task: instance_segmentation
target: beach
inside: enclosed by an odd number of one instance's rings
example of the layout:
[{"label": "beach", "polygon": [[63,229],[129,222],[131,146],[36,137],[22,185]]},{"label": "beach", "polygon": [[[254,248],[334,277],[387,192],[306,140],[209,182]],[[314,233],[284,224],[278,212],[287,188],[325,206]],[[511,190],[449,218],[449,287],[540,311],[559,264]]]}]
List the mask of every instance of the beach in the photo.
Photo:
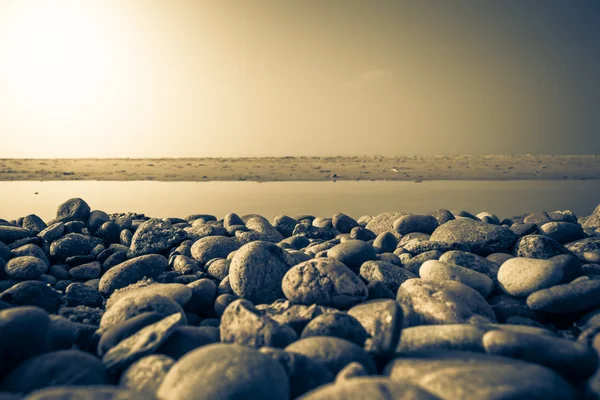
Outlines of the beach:
[{"label": "beach", "polygon": [[441,156],[355,157],[285,157],[233,158],[154,158],[30,159],[0,159],[0,181],[18,181],[29,180],[52,181],[74,180],[129,181],[151,180],[158,181],[256,181],[260,182],[281,181],[374,180],[411,181],[434,180],[550,180],[573,179],[600,179],[600,155],[439,155]]}]

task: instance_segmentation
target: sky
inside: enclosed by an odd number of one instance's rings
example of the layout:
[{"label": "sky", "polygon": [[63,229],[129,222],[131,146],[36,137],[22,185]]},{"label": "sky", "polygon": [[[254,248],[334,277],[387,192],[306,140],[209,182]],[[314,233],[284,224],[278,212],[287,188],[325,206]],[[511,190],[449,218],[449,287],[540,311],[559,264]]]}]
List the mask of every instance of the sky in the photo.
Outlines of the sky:
[{"label": "sky", "polygon": [[600,1],[395,1],[313,0],[299,1],[85,0],[0,0],[0,158],[318,156],[355,155],[464,154],[600,154]]}]

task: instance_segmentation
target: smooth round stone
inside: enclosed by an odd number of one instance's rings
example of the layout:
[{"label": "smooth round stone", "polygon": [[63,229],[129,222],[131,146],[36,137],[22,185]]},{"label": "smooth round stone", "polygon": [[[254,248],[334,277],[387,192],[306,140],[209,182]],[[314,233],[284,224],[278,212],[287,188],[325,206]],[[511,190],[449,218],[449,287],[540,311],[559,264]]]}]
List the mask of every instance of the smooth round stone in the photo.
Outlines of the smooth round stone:
[{"label": "smooth round stone", "polygon": [[539,232],[539,228],[538,225],[530,223],[525,224],[523,223],[515,223],[510,226],[510,228],[514,233],[520,237],[535,234]]},{"label": "smooth round stone", "polygon": [[65,298],[68,305],[73,307],[77,306],[100,307],[103,303],[103,298],[99,291],[85,284],[76,282],[77,283],[72,283],[65,288]]},{"label": "smooth round stone", "polygon": [[[437,250],[432,250],[419,254],[404,261],[402,261],[402,267],[406,269],[415,275],[415,277],[418,277],[419,270],[423,263],[429,260],[439,260],[443,253]],[[403,253],[400,257],[405,256]]]},{"label": "smooth round stone", "polygon": [[112,305],[124,298],[130,296],[140,296],[156,294],[169,298],[173,300],[183,307],[192,297],[192,290],[188,286],[178,283],[150,283],[150,284],[137,287],[135,284],[128,286],[113,293],[107,301],[106,306],[107,311]]},{"label": "smooth round stone", "polygon": [[360,226],[352,228],[350,234],[350,238],[353,239],[365,241],[374,240],[377,236],[377,234],[370,230],[361,226]]},{"label": "smooth round stone", "polygon": [[493,281],[487,276],[481,273],[454,264],[436,260],[429,260],[422,264],[419,270],[419,274],[421,278],[427,281],[439,282],[448,281],[454,281],[459,282],[474,289],[478,292],[485,298],[489,296],[493,288]]},{"label": "smooth round stone", "polygon": [[472,252],[484,256],[496,252],[501,252],[511,247],[517,239],[517,235],[509,229],[506,228],[467,218],[463,218],[449,221],[439,226],[431,235],[430,240],[431,241],[459,242],[469,247]]},{"label": "smooth round stone", "polygon": [[347,340],[363,347],[369,335],[358,320],[351,316],[345,313],[328,313],[318,316],[310,321],[302,331],[301,338],[317,336],[324,336],[335,337]]},{"label": "smooth round stone", "polygon": [[140,225],[133,235],[128,255],[131,258],[144,255],[161,253],[178,244],[185,240],[187,236],[186,232],[180,229],[173,227],[171,223],[157,218],[151,218]]},{"label": "smooth round stone", "polygon": [[437,220],[434,216],[428,215],[406,215],[401,217],[394,221],[393,226],[394,230],[400,234],[405,235],[409,233],[416,232],[428,234],[432,234],[439,225]]},{"label": "smooth round stone", "polygon": [[377,253],[373,246],[360,240],[348,240],[329,249],[327,253],[328,257],[336,260],[342,263],[348,267],[353,271],[358,272],[362,264],[367,261],[376,259],[376,255]]},{"label": "smooth round stone", "polygon": [[6,264],[4,268],[5,273],[11,278],[19,280],[31,280],[36,279],[47,272],[48,267],[46,263],[39,258],[31,256],[18,256],[10,259]]},{"label": "smooth round stone", "polygon": [[535,212],[529,214],[524,218],[523,223],[534,223],[532,224],[542,225],[546,223],[551,221],[551,219],[549,215],[545,212]]},{"label": "smooth round stone", "polygon": [[90,212],[88,219],[88,228],[93,235],[105,222],[110,222],[110,216],[106,212],[99,210],[94,210]]},{"label": "smooth round stone", "polygon": [[439,398],[415,385],[400,382],[396,382],[384,377],[376,377],[366,376],[340,380],[335,383],[322,386],[310,392],[299,398],[303,400],[361,400],[365,399],[376,400],[438,400]]},{"label": "smooth round stone", "polygon": [[333,227],[342,233],[350,233],[353,228],[359,226],[358,222],[351,217],[345,214],[341,213],[336,213],[332,218],[332,223]]},{"label": "smooth round stone", "polygon": [[95,261],[93,262],[84,264],[73,268],[69,270],[69,274],[71,278],[78,280],[85,280],[96,279],[100,277],[102,268],[99,262]]},{"label": "smooth round stone", "polygon": [[187,320],[183,314],[175,313],[164,318],[154,323],[144,327],[137,332],[123,340],[113,347],[103,356],[102,361],[106,369],[112,373],[119,373],[125,369],[134,362],[145,356],[152,354],[171,336],[178,326],[185,324]]},{"label": "smooth round stone", "polygon": [[383,253],[389,253],[393,252],[396,248],[398,243],[398,239],[390,232],[384,232],[375,238],[372,245],[378,254]]},{"label": "smooth round stone", "polygon": [[402,267],[382,261],[368,261],[363,263],[360,269],[360,276],[369,283],[380,281],[386,285],[392,292],[396,293],[401,284],[408,279],[417,278],[417,276],[408,270]]},{"label": "smooth round stone", "polygon": [[126,251],[117,251],[112,254],[103,262],[102,267],[102,271],[106,271],[124,262],[128,259]]},{"label": "smooth round stone", "polygon": [[234,293],[238,296],[250,301],[255,304],[267,304],[283,297],[282,280],[288,271],[295,263],[295,259],[284,250],[269,242],[260,241],[246,244],[236,251],[229,268],[229,282]]},{"label": "smooth round stone", "polygon": [[182,357],[189,352],[206,345],[220,342],[220,335],[218,327],[202,326],[179,326],[174,331],[157,350],[157,353],[164,354],[176,360]]},{"label": "smooth round stone", "polygon": [[541,235],[529,235],[521,238],[517,241],[513,249],[513,255],[517,257],[521,257],[542,259],[546,259],[563,254],[569,254],[568,250],[555,240],[549,237]]},{"label": "smooth round stone", "polygon": [[60,263],[65,262],[66,259],[73,256],[88,255],[94,247],[101,243],[100,239],[90,236],[77,233],[70,233],[52,242],[50,246],[50,254],[53,259]]},{"label": "smooth round stone", "polygon": [[156,254],[151,254],[133,258],[122,263],[108,270],[100,279],[99,290],[105,295],[111,295],[115,290],[120,289],[137,282],[145,277],[150,278],[155,278],[165,271],[168,265],[168,261],[164,256]]},{"label": "smooth round stone", "polygon": [[198,224],[194,223],[191,227],[184,228],[188,238],[194,241],[196,241],[202,238],[213,236],[225,236],[229,233],[226,228],[220,225],[216,225]]},{"label": "smooth round stone", "polygon": [[467,323],[474,319],[495,322],[496,318],[492,309],[482,296],[475,290],[461,283],[453,281],[433,282],[420,279],[410,279],[403,283],[397,292],[397,300],[401,305],[404,315],[404,327],[423,325],[452,324]]},{"label": "smooth round stone", "polygon": [[369,336],[365,342],[364,349],[372,355],[385,356],[393,355],[401,335],[403,324],[403,315],[402,310],[398,303],[394,300],[384,300],[368,301],[357,305],[348,310],[348,314],[357,319],[365,329]]},{"label": "smooth round stone", "polygon": [[397,219],[401,217],[410,214],[399,212],[385,212],[373,217],[366,226],[366,230],[367,229],[373,232],[377,235],[387,231],[390,232],[395,232],[394,227],[394,223]]},{"label": "smooth round stone", "polygon": [[590,310],[600,306],[600,280],[589,280],[575,283],[558,285],[537,291],[528,296],[526,301],[529,308],[535,311],[541,311],[554,314],[565,314]]},{"label": "smooth round stone", "polygon": [[483,352],[482,338],[488,329],[472,324],[449,324],[447,325],[427,325],[405,328],[402,332],[401,340],[396,349],[396,356],[402,356],[417,352],[428,351],[453,350]]},{"label": "smooth round stone", "polygon": [[295,303],[309,305],[315,304],[343,309],[350,307],[365,300],[368,296],[368,291],[364,283],[345,265],[333,259],[324,258],[308,260],[293,267],[284,275],[281,285],[286,298]]},{"label": "smooth round stone", "polygon": [[42,260],[46,265],[50,265],[49,261],[43,249],[38,246],[34,244],[26,244],[28,245],[21,246],[12,250],[11,249],[12,257],[25,256],[31,256],[36,257]]},{"label": "smooth round stone", "polygon": [[[493,260],[468,252],[454,250],[445,253],[439,257],[439,261],[450,263],[484,274],[494,281],[496,281],[500,263],[497,263]],[[492,253],[495,254],[502,254],[500,253]]]},{"label": "smooth round stone", "polygon": [[161,399],[180,400],[223,399],[248,399],[252,398],[268,400],[281,400],[288,399],[290,394],[289,379],[282,365],[274,359],[254,349],[243,346],[228,344],[213,344],[202,347],[187,354],[173,365],[162,381],[156,396]]},{"label": "smooth round stone", "polygon": [[542,366],[504,357],[461,351],[435,351],[407,356],[393,360],[383,371],[393,380],[404,383],[413,383],[444,400],[464,399],[469,400],[492,399],[533,399],[540,400],[549,399],[556,400],[577,398],[574,390],[565,379],[555,372]]},{"label": "smooth round stone", "polygon": [[24,400],[77,400],[81,399],[90,400],[148,400],[148,394],[119,388],[115,386],[106,384],[106,385],[72,386],[63,385],[56,387],[52,387],[38,390],[26,396]]},{"label": "smooth round stone", "polygon": [[71,198],[58,206],[56,220],[63,222],[74,221],[78,220],[87,222],[91,211],[89,206],[83,199],[79,198]]},{"label": "smooth round stone", "polygon": [[291,237],[294,229],[298,222],[297,220],[291,217],[284,215],[279,215],[274,218],[273,222],[273,226],[286,238]]},{"label": "smooth round stone", "polygon": [[207,273],[211,276],[215,278],[220,281],[224,279],[228,276],[231,260],[226,259],[222,258],[216,258],[208,262],[205,267]]},{"label": "smooth round stone", "polygon": [[501,222],[499,218],[495,215],[489,212],[482,212],[478,214],[475,217],[485,223],[497,225],[501,225]]},{"label": "smooth round stone", "polygon": [[215,300],[214,305],[214,311],[217,317],[220,318],[223,314],[225,310],[229,305],[230,304],[237,299],[238,299],[238,297],[232,294],[219,294]]},{"label": "smooth round stone", "polygon": [[129,366],[123,373],[120,378],[119,383],[120,387],[144,394],[148,396],[154,396],[167,373],[176,361],[170,357],[160,354],[149,355],[140,359]]},{"label": "smooth round stone", "polygon": [[555,240],[559,243],[564,244],[577,240],[584,238],[586,236],[582,228],[579,224],[567,222],[557,222],[553,221],[544,224],[540,226],[540,233],[548,236]]},{"label": "smooth round stone", "polygon": [[324,365],[335,375],[351,362],[357,362],[361,364],[372,374],[376,373],[376,368],[373,359],[365,350],[353,343],[343,339],[331,337],[320,337],[317,336],[301,339],[287,346],[284,350],[288,352],[300,354],[310,358],[314,361]]},{"label": "smooth round stone", "polygon": [[584,378],[588,378],[595,372],[598,365],[598,356],[593,348],[584,344],[569,340],[543,335],[524,333],[511,332],[503,330],[492,330],[483,336],[482,343],[487,353],[515,358],[549,367],[566,376]]},{"label": "smooth round stone", "polygon": [[454,215],[449,210],[443,209],[439,209],[437,210],[429,213],[427,214],[433,216],[437,220],[439,225],[440,225],[451,220],[455,219]]},{"label": "smooth round stone", "polygon": [[252,303],[246,300],[241,299],[237,299],[227,306],[222,314],[220,328],[220,338],[223,343],[231,343],[258,348],[265,346],[283,348],[297,339],[297,334],[293,329],[287,326],[281,325],[262,312],[256,309]]},{"label": "smooth round stone", "polygon": [[208,236],[198,240],[192,245],[191,249],[192,257],[202,265],[204,265],[214,258],[226,258],[228,254],[241,248],[237,239],[224,236]]},{"label": "smooth round stone", "polygon": [[284,239],[284,237],[276,228],[271,225],[269,221],[264,218],[251,218],[246,221],[246,227],[251,230],[255,231],[262,234],[265,240],[271,242],[276,243]]},{"label": "smooth round stone", "polygon": [[86,227],[86,223],[82,221],[68,221],[70,222],[65,222],[65,234],[73,233],[86,234],[87,236],[88,232]]},{"label": "smooth round stone", "polygon": [[0,225],[0,242],[3,242],[7,244],[14,242],[21,239],[27,238],[33,236],[33,233],[27,229],[10,225]]},{"label": "smooth round stone", "polygon": [[100,338],[97,349],[97,354],[102,357],[107,352],[123,340],[145,327],[161,320],[164,316],[159,313],[155,312],[145,312],[115,324],[103,332]]},{"label": "smooth round stone", "polygon": [[515,257],[504,262],[500,268],[498,274],[498,281],[500,286],[505,293],[518,297],[526,297],[536,291],[550,287],[560,283],[563,278],[563,270],[562,266],[552,261],[540,259],[519,257]]},{"label": "smooth round stone", "polygon": [[39,354],[45,351],[49,350],[48,345],[44,339],[48,331],[50,320],[47,312],[40,308],[36,307],[15,307],[1,310],[0,311],[0,353],[2,357],[2,361],[0,364],[0,377],[2,375],[21,361]]},{"label": "smooth round stone", "polygon": [[355,362],[351,362],[345,367],[336,375],[335,382],[340,382],[357,377],[368,376],[368,372],[362,364]]},{"label": "smooth round stone", "polygon": [[39,355],[28,359],[17,366],[0,382],[0,390],[27,394],[35,390],[52,386],[71,385],[100,385],[109,383],[109,378],[101,361],[91,354],[78,350],[60,350]]},{"label": "smooth round stone", "polygon": [[200,267],[197,262],[193,259],[184,255],[178,255],[174,257],[173,266],[173,270],[178,272],[183,275],[188,274],[194,274],[202,271]]},{"label": "smooth round stone", "polygon": [[36,306],[44,309],[50,313],[55,313],[61,305],[62,301],[60,293],[44,283],[39,281],[30,281],[18,282],[8,289],[0,293],[0,300],[15,306]]},{"label": "smooth round stone", "polygon": [[185,314],[180,305],[170,298],[149,292],[134,295],[124,297],[115,303],[104,313],[100,322],[100,330],[104,331],[110,327],[135,316],[145,312],[153,311],[165,316],[177,313]]}]

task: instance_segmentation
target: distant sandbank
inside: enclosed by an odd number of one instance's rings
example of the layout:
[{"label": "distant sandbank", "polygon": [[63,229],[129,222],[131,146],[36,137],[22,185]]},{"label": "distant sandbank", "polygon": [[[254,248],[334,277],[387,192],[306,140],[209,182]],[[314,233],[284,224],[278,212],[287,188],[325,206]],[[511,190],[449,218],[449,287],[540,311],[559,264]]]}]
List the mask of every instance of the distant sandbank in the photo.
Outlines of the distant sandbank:
[{"label": "distant sandbank", "polygon": [[290,157],[240,158],[161,158],[135,159],[131,158],[107,159],[0,159],[0,181],[34,180],[47,181],[82,180],[115,181],[135,181],[146,180],[169,181],[307,181],[346,180],[389,180],[406,181],[437,180],[525,180],[600,179],[600,155],[449,155],[445,156],[352,157]]}]

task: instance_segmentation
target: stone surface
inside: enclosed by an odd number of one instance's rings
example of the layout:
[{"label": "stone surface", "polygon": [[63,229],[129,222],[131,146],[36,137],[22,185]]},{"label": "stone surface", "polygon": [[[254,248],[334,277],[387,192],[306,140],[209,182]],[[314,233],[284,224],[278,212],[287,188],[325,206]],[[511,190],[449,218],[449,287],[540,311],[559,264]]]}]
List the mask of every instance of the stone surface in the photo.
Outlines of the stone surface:
[{"label": "stone surface", "polygon": [[542,259],[546,259],[563,254],[569,254],[569,251],[559,243],[553,239],[549,237],[541,235],[530,235],[520,238],[515,244],[512,254],[517,257],[535,258]]},{"label": "stone surface", "polygon": [[327,251],[328,257],[336,260],[342,263],[354,271],[358,272],[362,264],[367,261],[376,259],[376,251],[371,245],[360,240],[348,240],[333,247]]},{"label": "stone surface", "polygon": [[517,235],[509,229],[479,221],[474,220],[467,218],[452,220],[441,225],[432,233],[430,241],[459,242],[469,247],[473,253],[486,256],[491,253],[504,251],[511,247],[517,239]]},{"label": "stone surface", "polygon": [[78,221],[82,221],[87,222],[90,214],[90,207],[83,199],[79,198],[71,198],[58,206],[57,213],[56,221],[63,222]]},{"label": "stone surface", "polygon": [[402,309],[395,300],[383,300],[368,301],[357,305],[348,310],[348,314],[357,319],[365,329],[369,335],[365,343],[364,348],[368,353],[377,356],[389,356],[393,355],[401,336],[402,328],[404,324]]},{"label": "stone surface", "polygon": [[536,291],[550,287],[560,283],[563,278],[563,269],[561,265],[551,261],[539,259],[519,257],[515,257],[503,263],[498,272],[498,282],[503,291],[513,296],[524,297],[529,295]]},{"label": "stone surface", "polygon": [[172,358],[161,354],[155,355],[154,354],[143,357],[129,366],[122,374],[119,381],[119,386],[140,393],[140,396],[154,396],[165,376],[175,362]]},{"label": "stone surface", "polygon": [[254,398],[268,400],[281,400],[288,399],[290,391],[289,379],[283,367],[279,362],[264,354],[254,349],[243,346],[228,344],[214,344],[202,347],[187,354],[173,365],[162,381],[157,393],[158,398],[175,400],[202,399],[231,399]]},{"label": "stone surface", "polygon": [[187,236],[186,232],[180,229],[174,228],[170,223],[158,218],[153,218],[142,223],[135,232],[131,240],[131,245],[129,249],[128,256],[131,258],[144,255],[161,253],[178,244],[185,240]]},{"label": "stone surface", "polygon": [[31,280],[36,279],[47,272],[48,268],[47,264],[41,258],[30,256],[17,256],[9,260],[4,267],[4,271],[8,277],[18,280]]},{"label": "stone surface", "polygon": [[436,282],[430,282],[419,279],[411,279],[403,283],[397,293],[397,299],[403,310],[405,327],[421,325],[453,324],[470,322],[473,318],[496,322],[494,312],[482,296],[475,290],[461,283],[452,281]]},{"label": "stone surface", "polygon": [[299,264],[290,269],[283,278],[281,285],[286,298],[295,303],[309,305],[315,304],[343,309],[348,308],[366,299],[368,295],[368,290],[362,281],[347,267],[338,261],[328,258],[323,259],[313,259]]},{"label": "stone surface", "polygon": [[558,285],[537,291],[527,297],[527,306],[534,311],[541,311],[554,314],[562,314],[586,311],[600,306],[600,280],[589,280],[576,283]]},{"label": "stone surface", "polygon": [[100,279],[99,288],[100,292],[106,295],[112,294],[115,290],[120,289],[137,282],[146,277],[151,278],[155,278],[165,271],[168,265],[168,261],[164,256],[155,254],[150,254],[133,258],[122,263],[108,270]]},{"label": "stone surface", "polygon": [[320,315],[310,321],[302,331],[301,338],[317,336],[322,336],[335,337],[347,340],[358,345],[358,346],[363,347],[368,336],[369,336],[365,329],[357,319],[348,314],[337,312],[335,313],[328,313]]},{"label": "stone surface", "polygon": [[290,268],[296,263],[293,257],[279,247],[271,243],[259,241],[246,244],[236,251],[229,268],[229,281],[232,289],[235,294],[256,304],[270,303],[279,298],[283,298],[282,280]]},{"label": "stone surface", "polygon": [[474,289],[481,294],[482,297],[487,298],[493,290],[493,281],[487,276],[481,273],[450,263],[437,260],[430,260],[423,263],[419,270],[419,275],[423,280],[436,282],[451,281],[459,282]]},{"label": "stone surface", "polygon": [[396,293],[401,284],[408,279],[417,278],[417,275],[402,267],[382,261],[365,261],[360,268],[360,275],[367,283],[371,283],[379,281],[386,285],[393,293]]}]

